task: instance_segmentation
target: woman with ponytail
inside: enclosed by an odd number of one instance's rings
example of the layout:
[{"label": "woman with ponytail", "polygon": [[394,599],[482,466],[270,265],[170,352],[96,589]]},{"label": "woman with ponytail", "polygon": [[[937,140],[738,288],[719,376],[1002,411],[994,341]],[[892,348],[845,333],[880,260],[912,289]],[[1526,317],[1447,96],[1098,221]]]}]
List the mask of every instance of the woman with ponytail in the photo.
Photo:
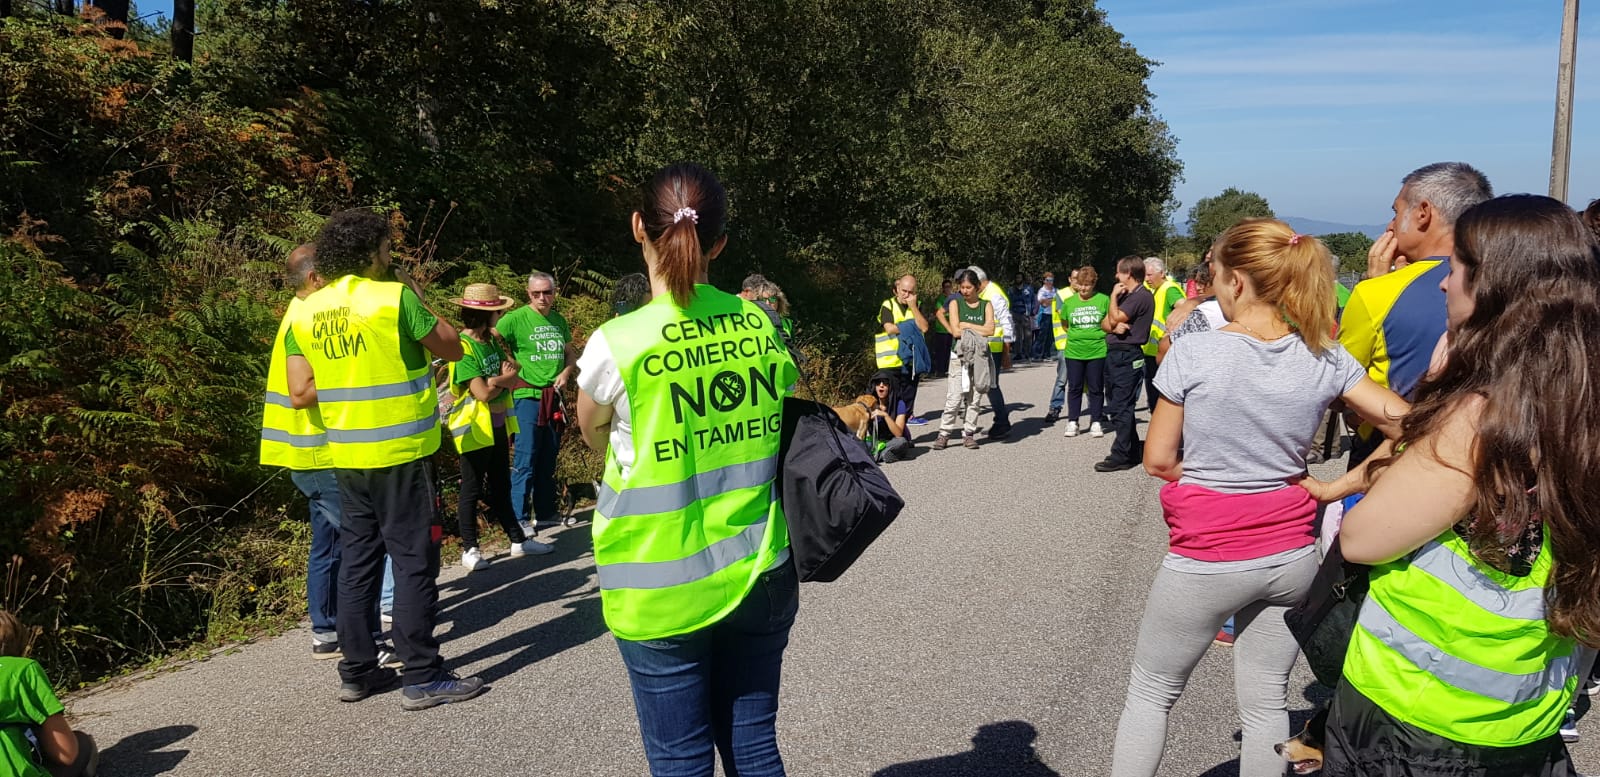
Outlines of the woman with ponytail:
[{"label": "woman with ponytail", "polygon": [[578,424],[588,446],[607,455],[593,526],[594,554],[605,622],[617,640],[630,680],[650,771],[657,777],[712,777],[719,753],[724,775],[775,777],[785,775],[775,732],[782,658],[798,606],[798,578],[789,552],[787,528],[775,486],[782,402],[799,375],[773,319],[757,304],[708,286],[708,267],[725,249],[726,194],[720,182],[702,166],[684,163],[659,170],[643,191],[643,206],[632,215],[632,236],[640,244],[652,291],[651,302],[603,325],[591,335],[580,361]]},{"label": "woman with ponytail", "polygon": [[1509,195],[1479,203],[1458,218],[1449,275],[1443,281],[1450,339],[1443,363],[1420,384],[1394,455],[1374,460],[1365,471],[1374,480],[1340,527],[1340,546],[1347,561],[1375,564],[1328,718],[1324,773],[1333,776],[1442,775],[1550,776],[1575,774],[1558,730],[1581,679],[1575,646],[1600,647],[1600,335],[1600,240],[1566,204],[1540,195]]},{"label": "woman with ponytail", "polygon": [[1387,434],[1397,434],[1406,403],[1367,377],[1364,369],[1331,338],[1334,319],[1333,275],[1327,249],[1315,238],[1298,234],[1278,220],[1256,219],[1241,221],[1218,239],[1210,254],[1214,293],[1229,324],[1218,329],[1192,333],[1173,343],[1156,378],[1161,398],[1150,423],[1143,456],[1147,472],[1166,481],[1160,497],[1169,532],[1169,551],[1152,585],[1139,633],[1126,701],[1115,741],[1112,776],[1157,775],[1170,712],[1194,668],[1229,615],[1235,617],[1235,679],[1242,733],[1240,777],[1282,777],[1285,765],[1272,746],[1289,737],[1286,686],[1299,649],[1282,616],[1307,593],[1318,566],[1313,530],[1317,502],[1293,484],[1305,475],[1306,455],[1326,407],[1337,398]]}]

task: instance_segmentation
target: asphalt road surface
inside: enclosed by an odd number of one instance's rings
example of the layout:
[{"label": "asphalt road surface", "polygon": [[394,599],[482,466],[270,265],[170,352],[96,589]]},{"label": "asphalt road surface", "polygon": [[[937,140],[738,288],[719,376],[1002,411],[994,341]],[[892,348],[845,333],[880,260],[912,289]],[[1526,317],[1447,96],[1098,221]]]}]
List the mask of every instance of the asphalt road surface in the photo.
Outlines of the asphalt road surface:
[{"label": "asphalt road surface", "polygon": [[[778,734],[790,774],[832,777],[1075,777],[1106,774],[1138,624],[1150,583],[1167,545],[1154,480],[1138,470],[1107,475],[1091,471],[1109,448],[1111,437],[1063,439],[1064,424],[1041,425],[1054,365],[1022,365],[1002,377],[1016,425],[1012,437],[971,450],[929,450],[938,422],[919,427],[917,456],[886,468],[909,505],[896,523],[839,583],[805,585],[787,656]],[[555,554],[511,560],[500,553],[488,569],[469,575],[448,567],[441,579],[441,640],[448,667],[484,677],[493,688],[477,701],[402,713],[396,691],[350,705],[337,702],[334,662],[311,659],[306,628],[139,681],[112,684],[68,701],[71,711],[104,748],[103,775],[498,775],[639,776],[647,773],[625,672],[600,616],[587,524],[554,532]],[[1174,711],[1161,775],[1237,775],[1237,726],[1229,648],[1211,648]],[[1301,666],[1291,681],[1289,704],[1296,727],[1327,694]],[[1578,767],[1596,769],[1600,732],[1584,721],[1586,740],[1573,748]],[[918,408],[931,413],[942,407],[943,383],[924,383]]]}]

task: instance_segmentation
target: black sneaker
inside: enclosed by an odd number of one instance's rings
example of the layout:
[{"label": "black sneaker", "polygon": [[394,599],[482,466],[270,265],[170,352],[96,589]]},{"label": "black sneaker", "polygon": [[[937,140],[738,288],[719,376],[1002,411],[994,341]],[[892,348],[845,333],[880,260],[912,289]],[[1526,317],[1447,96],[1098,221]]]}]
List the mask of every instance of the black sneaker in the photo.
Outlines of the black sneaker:
[{"label": "black sneaker", "polygon": [[399,685],[400,678],[398,673],[392,669],[377,667],[363,675],[359,680],[342,682],[337,698],[342,702],[358,702],[374,694],[392,690]]},{"label": "black sneaker", "polygon": [[987,438],[992,439],[1003,439],[1010,433],[1012,428],[1010,424],[1002,426],[997,426],[990,429],[987,433]]},{"label": "black sneaker", "polygon": [[445,672],[440,679],[431,683],[405,686],[401,705],[404,710],[412,711],[425,709],[444,704],[467,701],[481,694],[487,688],[481,679],[477,677],[460,678],[452,673]]},{"label": "black sneaker", "polygon": [[314,659],[331,659],[340,658],[342,655],[339,642],[335,641],[324,641],[313,638],[311,652]]},{"label": "black sneaker", "polygon": [[1128,470],[1139,466],[1138,462],[1130,461],[1118,461],[1108,458],[1094,465],[1095,472],[1114,472]]},{"label": "black sneaker", "polygon": [[1060,409],[1052,409],[1048,411],[1043,420],[1046,425],[1051,425],[1058,421],[1060,416]]}]

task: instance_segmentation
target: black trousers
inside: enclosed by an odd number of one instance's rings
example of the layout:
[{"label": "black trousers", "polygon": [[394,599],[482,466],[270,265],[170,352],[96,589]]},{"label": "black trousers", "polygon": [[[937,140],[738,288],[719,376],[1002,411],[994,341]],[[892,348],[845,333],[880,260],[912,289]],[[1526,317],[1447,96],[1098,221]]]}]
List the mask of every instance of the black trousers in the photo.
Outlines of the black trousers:
[{"label": "black trousers", "polygon": [[899,383],[899,396],[906,403],[908,418],[916,416],[915,406],[918,390],[918,380],[910,365],[905,365],[900,368],[898,379]]},{"label": "black trousers", "polygon": [[1155,385],[1158,364],[1155,357],[1147,355],[1144,370],[1144,386],[1148,411],[1153,412],[1161,395]]},{"label": "black trousers", "polygon": [[1138,347],[1111,346],[1106,357],[1107,405],[1106,414],[1115,437],[1107,459],[1116,462],[1139,462],[1142,458],[1141,444],[1136,431],[1134,411],[1138,393],[1143,383],[1144,367],[1147,359]]},{"label": "black trousers", "polygon": [[478,547],[477,504],[480,498],[487,504],[489,517],[500,525],[512,543],[521,543],[527,538],[514,516],[511,501],[511,486],[507,435],[503,427],[494,430],[494,442],[491,446],[460,454],[461,479],[457,518],[463,550]]},{"label": "black trousers", "polygon": [[439,679],[443,672],[438,640],[433,635],[437,594],[438,554],[431,537],[435,494],[430,461],[422,459],[380,469],[335,469],[344,511],[341,528],[342,556],[336,626],[343,655],[338,668],[344,681],[355,681],[378,666],[374,634],[380,631],[377,603],[382,583],[384,553],[392,558],[395,592],[391,633],[398,657],[404,662],[403,681],[406,685],[425,684]]},{"label": "black trousers", "polygon": [[950,353],[952,346],[952,337],[949,333],[930,332],[927,336],[927,343],[930,350],[932,373],[936,376],[944,376],[948,374]]}]

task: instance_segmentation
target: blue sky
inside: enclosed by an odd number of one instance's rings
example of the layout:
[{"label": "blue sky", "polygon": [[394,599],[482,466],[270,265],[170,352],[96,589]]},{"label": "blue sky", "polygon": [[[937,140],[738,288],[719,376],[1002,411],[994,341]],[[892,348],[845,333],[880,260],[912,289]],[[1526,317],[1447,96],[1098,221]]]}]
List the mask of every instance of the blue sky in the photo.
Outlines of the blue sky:
[{"label": "blue sky", "polygon": [[[1562,0],[1099,0],[1110,21],[1144,55],[1161,63],[1151,79],[1157,109],[1178,139],[1185,180],[1177,186],[1179,227],[1195,201],[1232,185],[1263,194],[1279,214],[1355,224],[1385,223],[1401,175],[1426,163],[1449,160],[1469,161],[1487,173],[1497,192],[1547,192]],[[1580,206],[1600,196],[1600,7],[1593,3],[1580,22],[1569,201]],[[146,0],[139,13],[170,12],[171,0]]]},{"label": "blue sky", "polygon": [[[1146,57],[1162,62],[1150,80],[1156,107],[1178,139],[1185,180],[1177,188],[1180,227],[1194,201],[1233,185],[1263,194],[1278,214],[1357,224],[1384,223],[1402,175],[1432,161],[1460,160],[1475,164],[1488,175],[1497,193],[1547,192],[1562,0],[1277,0],[1100,0],[1110,22]],[[1600,10],[1593,2],[1580,23],[1569,201],[1582,206],[1600,194]]]}]

